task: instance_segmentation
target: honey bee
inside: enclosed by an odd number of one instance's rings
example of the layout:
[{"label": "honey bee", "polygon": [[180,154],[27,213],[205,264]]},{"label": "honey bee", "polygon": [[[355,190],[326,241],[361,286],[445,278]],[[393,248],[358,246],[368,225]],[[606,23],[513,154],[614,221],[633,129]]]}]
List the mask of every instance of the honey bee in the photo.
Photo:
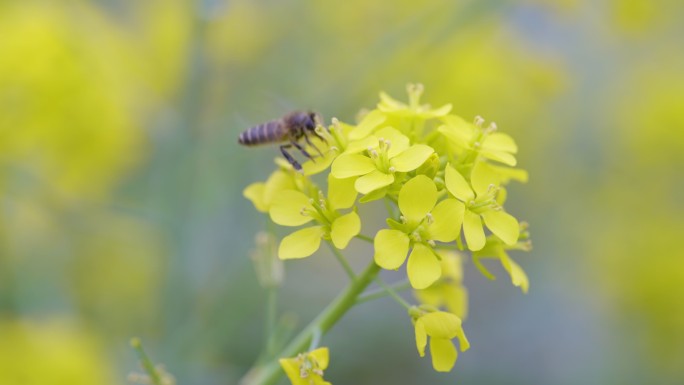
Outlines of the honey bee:
[{"label": "honey bee", "polygon": [[314,160],[313,156],[311,156],[299,142],[303,138],[308,145],[315,150],[323,157],[322,153],[311,141],[310,136],[313,135],[325,142],[327,141],[319,134],[315,130],[322,120],[319,114],[309,111],[294,111],[278,119],[254,126],[246,130],[239,135],[238,141],[240,145],[251,146],[273,143],[288,142],[279,146],[281,153],[296,170],[301,171],[303,166],[287,151],[294,146],[307,158]]}]

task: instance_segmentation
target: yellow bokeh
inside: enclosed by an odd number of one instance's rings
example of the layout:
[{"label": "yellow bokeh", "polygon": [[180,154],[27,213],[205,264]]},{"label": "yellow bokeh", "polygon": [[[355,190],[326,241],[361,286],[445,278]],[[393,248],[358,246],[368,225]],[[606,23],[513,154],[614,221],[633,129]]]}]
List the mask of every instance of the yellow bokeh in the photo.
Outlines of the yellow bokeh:
[{"label": "yellow bokeh", "polygon": [[115,380],[109,360],[97,337],[81,328],[75,323],[62,319],[51,319],[42,321],[12,320],[0,320],[0,382],[4,385],[90,385],[94,384],[105,385],[121,383]]}]

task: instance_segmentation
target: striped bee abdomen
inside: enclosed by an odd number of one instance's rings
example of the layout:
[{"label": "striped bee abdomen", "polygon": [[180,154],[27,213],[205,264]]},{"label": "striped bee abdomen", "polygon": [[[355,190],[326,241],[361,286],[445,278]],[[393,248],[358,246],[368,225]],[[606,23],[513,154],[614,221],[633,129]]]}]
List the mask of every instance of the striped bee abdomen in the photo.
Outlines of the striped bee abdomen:
[{"label": "striped bee abdomen", "polygon": [[238,142],[243,145],[250,146],[268,143],[279,142],[283,140],[287,132],[281,119],[275,120],[252,127],[246,130],[239,135]]}]

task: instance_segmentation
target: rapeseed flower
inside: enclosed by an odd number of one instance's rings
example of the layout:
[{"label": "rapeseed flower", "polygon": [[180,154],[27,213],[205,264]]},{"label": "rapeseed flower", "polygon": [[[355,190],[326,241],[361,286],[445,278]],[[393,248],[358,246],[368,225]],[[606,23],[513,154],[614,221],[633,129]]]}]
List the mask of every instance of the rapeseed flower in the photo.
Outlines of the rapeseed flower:
[{"label": "rapeseed flower", "polygon": [[437,252],[441,259],[442,277],[426,289],[419,290],[415,290],[414,293],[418,300],[423,304],[435,307],[445,307],[449,312],[454,314],[463,320],[466,318],[468,307],[468,294],[467,290],[463,285],[463,273],[461,256],[457,252],[441,250]]},{"label": "rapeseed flower", "polygon": [[460,348],[462,352],[468,350],[470,346],[461,325],[461,319],[453,314],[439,311],[429,312],[423,309],[414,307],[410,310],[410,314],[414,323],[415,331],[416,346],[420,356],[424,357],[429,336],[430,350],[433,367],[436,371],[443,372],[447,372],[451,370],[456,362],[458,354],[456,348],[451,340],[455,338],[459,340]]},{"label": "rapeseed flower", "polygon": [[354,185],[358,193],[367,194],[390,185],[395,182],[395,174],[409,172],[418,168],[431,156],[434,151],[431,147],[423,144],[410,145],[407,137],[393,128],[387,127],[377,132],[378,137],[374,145],[363,148],[358,148],[359,153],[346,153],[339,156],[332,165],[331,174],[337,178],[356,178]]},{"label": "rapeseed flower", "polygon": [[440,278],[442,271],[439,258],[433,249],[435,242],[451,242],[457,238],[463,216],[463,208],[454,200],[447,200],[437,203],[438,194],[436,185],[431,179],[423,175],[419,175],[406,182],[399,192],[398,205],[402,216],[400,222],[389,219],[388,223],[392,229],[379,230],[374,239],[374,259],[377,264],[385,269],[396,270],[404,263],[410,250],[408,257],[407,271],[409,280],[412,286],[417,289],[425,289]]},{"label": "rapeseed flower", "polygon": [[352,238],[360,233],[361,221],[355,210],[342,215],[338,210],[352,207],[355,200],[356,194],[351,181],[337,179],[330,175],[328,179],[328,194],[326,198],[320,190],[316,198],[297,190],[283,190],[273,200],[269,210],[270,218],[274,223],[286,226],[299,226],[314,221],[316,225],[299,230],[285,237],[279,245],[278,253],[279,259],[294,259],[308,257],[319,249],[322,239],[329,239],[339,249],[344,249]]},{"label": "rapeseed flower", "polygon": [[450,165],[447,165],[445,173],[445,185],[447,189],[456,199],[452,199],[458,207],[459,211],[464,209],[463,224],[463,230],[468,247],[472,251],[480,250],[485,246],[486,240],[483,225],[483,221],[486,226],[505,243],[511,245],[517,243],[519,232],[519,225],[517,219],[504,211],[497,200],[497,195],[500,189],[496,183],[496,176],[483,167],[474,167],[471,177],[471,184],[467,181],[460,172]]},{"label": "rapeseed flower", "polygon": [[329,351],[327,347],[319,348],[307,353],[302,353],[292,358],[283,358],[278,361],[293,385],[331,385],[331,383],[324,380],[323,375],[329,364]]}]

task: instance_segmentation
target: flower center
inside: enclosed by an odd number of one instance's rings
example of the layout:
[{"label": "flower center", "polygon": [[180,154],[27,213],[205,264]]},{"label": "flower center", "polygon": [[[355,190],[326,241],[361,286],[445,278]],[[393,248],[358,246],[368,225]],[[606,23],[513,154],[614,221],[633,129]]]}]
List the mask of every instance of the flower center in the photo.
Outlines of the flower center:
[{"label": "flower center", "polygon": [[385,173],[393,173],[395,172],[394,168],[390,164],[388,152],[391,146],[391,142],[381,137],[378,141],[379,143],[377,148],[369,147],[367,150],[370,157],[374,162],[377,169]]},{"label": "flower center", "polygon": [[322,369],[320,369],[318,362],[314,358],[309,355],[305,355],[300,353],[297,357],[297,359],[300,363],[300,378],[308,378],[312,374],[318,375],[322,377],[324,373]]},{"label": "flower center", "polygon": [[324,225],[330,226],[336,217],[338,213],[331,209],[329,204],[323,193],[319,189],[318,196],[318,201],[312,198],[309,200],[310,206],[306,206],[302,208],[300,213],[305,216],[309,216],[313,218],[318,222]]},{"label": "flower center", "polygon": [[477,214],[480,214],[487,211],[492,210],[501,210],[500,206],[496,200],[496,196],[500,188],[490,183],[486,193],[481,196],[479,196],[474,200],[468,202],[467,207],[469,210]]}]

